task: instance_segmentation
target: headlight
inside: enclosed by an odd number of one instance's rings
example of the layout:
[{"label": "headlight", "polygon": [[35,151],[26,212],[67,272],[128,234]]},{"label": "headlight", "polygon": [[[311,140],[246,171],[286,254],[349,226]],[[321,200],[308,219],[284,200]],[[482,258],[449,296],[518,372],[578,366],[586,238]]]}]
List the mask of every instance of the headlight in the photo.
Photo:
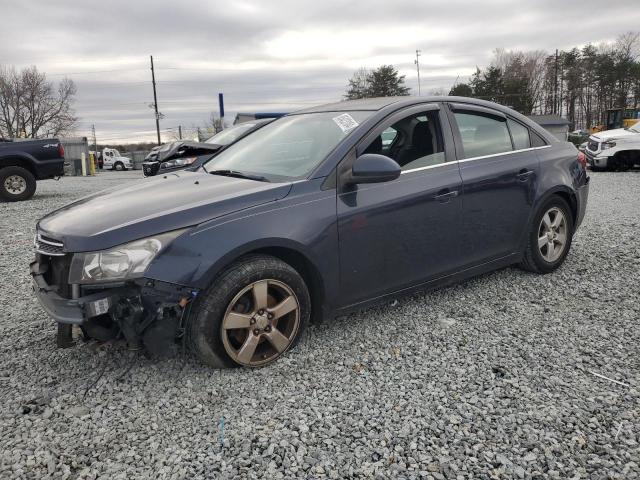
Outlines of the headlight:
[{"label": "headlight", "polygon": [[146,269],[157,254],[179,235],[185,231],[182,229],[127,243],[107,250],[92,252],[75,253],[72,260],[69,275],[69,284],[82,284],[115,282],[142,277]]},{"label": "headlight", "polygon": [[616,146],[616,143],[614,142],[603,142],[602,145],[602,150],[604,150],[612,148]]},{"label": "headlight", "polygon": [[164,162],[161,163],[161,168],[169,168],[174,167],[192,165],[190,164],[194,163],[197,158],[198,157],[188,157],[186,158],[181,158],[168,161]]}]

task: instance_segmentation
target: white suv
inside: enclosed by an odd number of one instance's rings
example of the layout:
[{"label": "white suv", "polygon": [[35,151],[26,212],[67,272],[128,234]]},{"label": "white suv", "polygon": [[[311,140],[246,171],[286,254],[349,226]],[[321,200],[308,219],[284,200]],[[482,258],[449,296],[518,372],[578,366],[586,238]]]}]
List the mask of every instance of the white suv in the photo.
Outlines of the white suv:
[{"label": "white suv", "polygon": [[630,127],[617,129],[600,132],[589,137],[585,152],[589,165],[594,169],[627,170],[636,164],[640,164],[640,121]]}]

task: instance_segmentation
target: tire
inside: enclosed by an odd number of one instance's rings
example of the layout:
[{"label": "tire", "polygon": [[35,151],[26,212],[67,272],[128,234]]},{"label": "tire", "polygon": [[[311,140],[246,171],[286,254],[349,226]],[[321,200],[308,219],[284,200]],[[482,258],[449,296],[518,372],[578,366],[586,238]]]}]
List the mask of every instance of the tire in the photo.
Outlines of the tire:
[{"label": "tire", "polygon": [[[537,211],[529,228],[527,244],[522,261],[519,266],[528,271],[541,274],[546,274],[555,271],[564,261],[570,249],[572,241],[574,220],[570,207],[564,199],[555,195],[545,201]],[[554,224],[558,218],[557,212],[561,213],[564,220],[564,242],[560,245],[562,238],[560,225],[552,230],[547,227],[549,223]],[[547,239],[548,243],[544,245],[543,239]],[[546,220],[543,219],[549,214]]]},{"label": "tire", "polygon": [[113,169],[117,171],[121,171],[125,170],[125,169],[124,165],[120,162],[116,162],[113,167]]},{"label": "tire", "polygon": [[[260,367],[272,363],[298,342],[310,319],[311,303],[308,288],[298,272],[288,264],[274,257],[265,255],[248,255],[232,264],[195,300],[186,322],[185,339],[187,348],[204,363],[215,368],[235,367],[239,366]],[[262,296],[266,302],[255,301]],[[237,328],[230,326],[242,324]],[[295,305],[296,309],[288,310]]]},{"label": "tire", "polygon": [[0,169],[0,198],[7,201],[21,201],[26,200],[32,197],[36,190],[36,180],[32,173],[22,167],[14,166],[11,166]]}]

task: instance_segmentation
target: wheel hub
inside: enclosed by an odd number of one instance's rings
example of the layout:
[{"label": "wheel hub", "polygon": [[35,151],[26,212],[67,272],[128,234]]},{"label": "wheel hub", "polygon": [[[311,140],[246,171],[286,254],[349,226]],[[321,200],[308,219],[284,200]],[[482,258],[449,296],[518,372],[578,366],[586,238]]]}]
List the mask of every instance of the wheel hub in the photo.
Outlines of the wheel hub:
[{"label": "wheel hub", "polygon": [[6,190],[10,191],[15,194],[20,194],[26,190],[26,184],[25,179],[17,175],[12,175],[7,177],[5,181],[5,186]]},{"label": "wheel hub", "polygon": [[267,317],[266,313],[262,314],[258,314],[254,315],[255,325],[257,329],[264,330],[270,323],[269,319]]}]

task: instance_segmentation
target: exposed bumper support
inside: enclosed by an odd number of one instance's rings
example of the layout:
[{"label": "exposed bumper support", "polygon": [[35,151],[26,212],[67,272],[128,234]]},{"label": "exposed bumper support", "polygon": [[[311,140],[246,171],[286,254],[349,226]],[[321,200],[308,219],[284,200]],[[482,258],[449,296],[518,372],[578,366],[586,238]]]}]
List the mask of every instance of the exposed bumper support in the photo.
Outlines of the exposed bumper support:
[{"label": "exposed bumper support", "polygon": [[122,288],[111,289],[95,293],[74,299],[70,299],[64,298],[58,295],[54,287],[47,284],[40,269],[39,262],[35,261],[30,264],[30,268],[33,282],[33,290],[40,303],[47,313],[58,323],[81,325],[88,319],[106,312],[126,293],[126,289]]},{"label": "exposed bumper support", "polygon": [[164,355],[170,352],[180,332],[183,307],[198,293],[187,287],[146,279],[141,279],[123,286],[110,288],[75,298],[64,298],[57,293],[57,286],[48,284],[44,276],[46,270],[36,260],[30,264],[34,292],[45,311],[58,323],[64,325],[79,325],[92,338],[105,339],[101,337],[122,333],[132,347],[138,347],[142,342],[153,354]]}]

